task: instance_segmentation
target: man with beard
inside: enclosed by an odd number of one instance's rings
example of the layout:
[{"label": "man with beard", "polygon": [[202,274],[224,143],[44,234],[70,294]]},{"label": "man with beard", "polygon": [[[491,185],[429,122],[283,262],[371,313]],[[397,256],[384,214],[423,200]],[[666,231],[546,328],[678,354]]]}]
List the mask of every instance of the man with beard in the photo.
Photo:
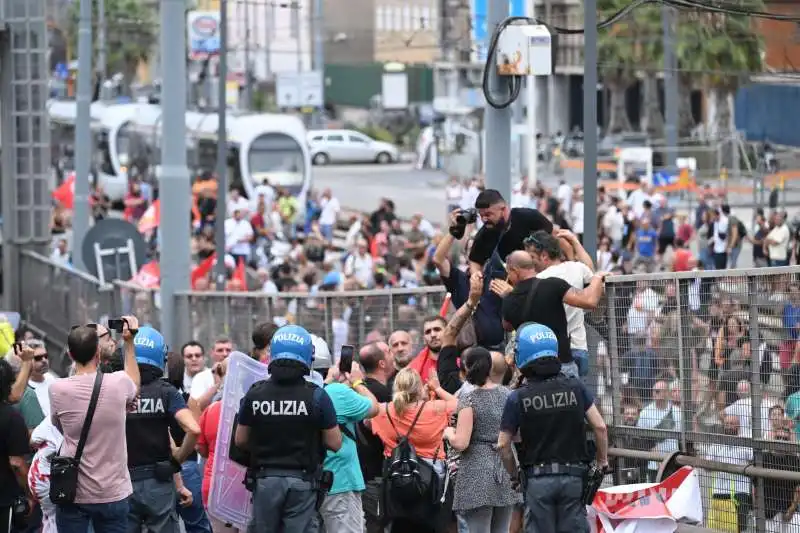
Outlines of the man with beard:
[{"label": "man with beard", "polygon": [[389,345],[391,358],[393,362],[393,368],[387,381],[386,385],[390,391],[393,389],[394,378],[397,373],[408,365],[414,357],[412,353],[412,340],[410,335],[407,331],[401,330],[397,330],[390,335],[388,343]]},{"label": "man with beard", "polygon": [[540,211],[529,208],[511,208],[499,192],[493,189],[487,189],[479,194],[475,202],[475,207],[483,225],[475,236],[469,255],[470,273],[480,272],[485,268],[489,271],[483,273],[487,284],[492,279],[505,276],[505,268],[504,261],[511,252],[524,249],[523,240],[532,233],[540,230],[549,233],[553,233],[553,225]]},{"label": "man with beard", "polygon": [[438,357],[442,347],[442,336],[447,324],[447,320],[440,316],[430,316],[425,319],[423,323],[423,338],[425,345],[423,349],[407,366],[413,369],[426,381],[432,374],[436,374]]}]

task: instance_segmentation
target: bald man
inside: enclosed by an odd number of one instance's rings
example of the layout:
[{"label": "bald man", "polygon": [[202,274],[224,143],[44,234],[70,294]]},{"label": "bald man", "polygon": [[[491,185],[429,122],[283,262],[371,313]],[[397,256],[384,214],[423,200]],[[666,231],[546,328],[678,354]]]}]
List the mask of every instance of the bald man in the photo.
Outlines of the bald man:
[{"label": "bald man", "polygon": [[568,324],[564,304],[590,310],[597,306],[603,293],[604,281],[607,273],[601,272],[594,275],[588,287],[582,290],[575,289],[567,282],[559,278],[540,279],[536,277],[537,273],[534,262],[530,254],[524,251],[515,251],[509,255],[507,263],[508,281],[497,279],[491,280],[490,289],[503,298],[503,307],[502,316],[507,330],[517,330],[522,324],[533,322],[545,325],[554,331],[558,340],[559,350],[559,359],[562,364],[562,371],[565,375],[579,377],[578,367],[574,360],[570,347]]},{"label": "bald man", "polygon": [[[510,380],[510,374],[509,372],[511,368],[507,363],[505,359],[505,355],[501,352],[497,351],[492,351],[490,352],[492,364],[489,379],[497,385],[507,385]],[[509,379],[505,380],[508,375]]]}]

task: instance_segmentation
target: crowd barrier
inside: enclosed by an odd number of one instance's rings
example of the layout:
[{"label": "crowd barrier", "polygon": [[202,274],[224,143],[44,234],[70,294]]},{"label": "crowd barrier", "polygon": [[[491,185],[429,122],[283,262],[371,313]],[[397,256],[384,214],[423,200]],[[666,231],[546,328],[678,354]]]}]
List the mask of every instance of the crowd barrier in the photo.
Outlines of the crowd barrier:
[{"label": "crowd barrier", "polygon": [[[800,515],[784,523],[775,517],[791,508],[800,477],[800,341],[800,267],[709,272],[642,274],[609,278],[601,306],[586,317],[599,337],[590,385],[611,429],[615,483],[644,482],[657,479],[662,461],[676,453],[682,462],[700,468],[706,527],[721,531],[763,531],[800,532]],[[421,345],[421,323],[426,316],[438,313],[444,297],[443,287],[413,289],[289,294],[190,292],[175,295],[179,342],[194,339],[209,347],[218,337],[228,337],[243,351],[250,349],[253,327],[262,321],[298,322],[327,340],[333,350],[346,343],[359,345],[403,328]],[[21,314],[55,343],[64,343],[71,325],[100,320],[104,317],[133,312],[143,322],[159,327],[159,293],[119,282],[107,285],[34,253],[26,252],[22,255]]]}]

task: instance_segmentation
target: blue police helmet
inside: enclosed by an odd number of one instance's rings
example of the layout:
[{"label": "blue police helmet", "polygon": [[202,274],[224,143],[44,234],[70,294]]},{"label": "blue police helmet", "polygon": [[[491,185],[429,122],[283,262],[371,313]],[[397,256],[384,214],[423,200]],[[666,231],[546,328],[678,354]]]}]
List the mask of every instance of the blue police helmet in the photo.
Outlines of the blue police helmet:
[{"label": "blue police helmet", "polygon": [[539,359],[558,356],[558,342],[555,334],[549,327],[536,323],[528,323],[521,326],[517,332],[516,339],[515,364],[520,369]]},{"label": "blue police helmet", "polygon": [[137,363],[154,366],[163,370],[165,363],[166,347],[162,334],[155,329],[149,326],[143,326],[139,328],[134,340],[134,346]]},{"label": "blue police helmet", "polygon": [[272,339],[270,345],[270,352],[271,360],[275,360],[288,359],[297,361],[303,364],[310,369],[312,365],[314,357],[314,346],[312,337],[307,330],[302,327],[294,325],[289,325],[281,327],[277,330]]}]

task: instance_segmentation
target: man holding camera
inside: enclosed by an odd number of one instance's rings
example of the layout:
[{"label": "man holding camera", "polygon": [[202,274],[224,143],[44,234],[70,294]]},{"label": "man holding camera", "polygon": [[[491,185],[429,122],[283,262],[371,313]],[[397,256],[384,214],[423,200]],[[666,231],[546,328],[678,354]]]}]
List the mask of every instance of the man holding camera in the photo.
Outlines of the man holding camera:
[{"label": "man holding camera", "polygon": [[540,211],[529,208],[511,208],[499,192],[493,189],[486,189],[479,194],[475,202],[475,211],[469,210],[462,212],[463,218],[460,222],[474,223],[479,216],[483,225],[475,236],[469,255],[470,269],[472,274],[488,267],[489,271],[484,273],[488,281],[496,277],[505,277],[504,261],[511,252],[524,249],[523,240],[533,232],[542,230],[552,234],[553,224]]}]

